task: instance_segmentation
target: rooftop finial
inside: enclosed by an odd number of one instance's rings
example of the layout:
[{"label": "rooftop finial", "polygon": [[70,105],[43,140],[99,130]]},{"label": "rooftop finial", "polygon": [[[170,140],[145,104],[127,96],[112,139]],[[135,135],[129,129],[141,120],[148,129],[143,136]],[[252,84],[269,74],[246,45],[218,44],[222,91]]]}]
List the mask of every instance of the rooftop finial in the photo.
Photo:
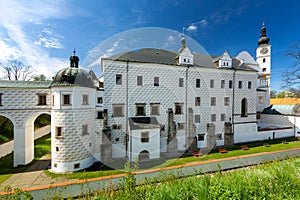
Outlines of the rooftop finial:
[{"label": "rooftop finial", "polygon": [[270,40],[271,39],[267,37],[266,32],[267,31],[265,26],[265,22],[263,20],[261,31],[261,35],[259,40],[258,41],[258,45],[267,44],[268,44]]},{"label": "rooftop finial", "polygon": [[70,58],[70,67],[73,67],[78,68],[79,66],[79,58],[80,57],[76,56],[76,51],[74,47],[73,54]]},{"label": "rooftop finial", "polygon": [[184,33],[185,27],[183,27],[183,30],[182,37],[180,41],[181,45],[181,49],[184,49],[186,47],[186,43]]}]

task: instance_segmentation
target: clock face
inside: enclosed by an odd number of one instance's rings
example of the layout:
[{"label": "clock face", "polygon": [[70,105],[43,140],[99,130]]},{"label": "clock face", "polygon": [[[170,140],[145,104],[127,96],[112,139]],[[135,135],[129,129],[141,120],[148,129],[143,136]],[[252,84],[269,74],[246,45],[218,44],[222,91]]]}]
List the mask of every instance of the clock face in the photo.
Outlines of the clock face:
[{"label": "clock face", "polygon": [[265,47],[261,49],[260,53],[263,54],[267,54],[269,51],[269,49]]}]

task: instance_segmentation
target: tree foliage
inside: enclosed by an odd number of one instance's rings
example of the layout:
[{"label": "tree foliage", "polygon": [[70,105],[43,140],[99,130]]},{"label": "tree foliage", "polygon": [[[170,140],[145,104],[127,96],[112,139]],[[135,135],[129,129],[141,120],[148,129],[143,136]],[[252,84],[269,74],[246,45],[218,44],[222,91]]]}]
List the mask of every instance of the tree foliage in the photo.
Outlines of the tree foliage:
[{"label": "tree foliage", "polygon": [[0,67],[1,67],[5,74],[5,78],[9,80],[18,80],[27,81],[33,78],[33,69],[31,65],[26,65],[22,62],[17,60],[9,60],[8,62],[4,63],[0,63]]},{"label": "tree foliage", "polygon": [[292,45],[289,51],[286,55],[293,58],[295,61],[294,65],[290,68],[285,70],[285,71],[283,75],[284,79],[283,80],[283,87],[288,89],[293,88],[299,88],[300,84],[300,49],[298,44],[296,43]]},{"label": "tree foliage", "polygon": [[43,74],[39,75],[33,77],[33,81],[46,81],[47,79],[45,75]]}]

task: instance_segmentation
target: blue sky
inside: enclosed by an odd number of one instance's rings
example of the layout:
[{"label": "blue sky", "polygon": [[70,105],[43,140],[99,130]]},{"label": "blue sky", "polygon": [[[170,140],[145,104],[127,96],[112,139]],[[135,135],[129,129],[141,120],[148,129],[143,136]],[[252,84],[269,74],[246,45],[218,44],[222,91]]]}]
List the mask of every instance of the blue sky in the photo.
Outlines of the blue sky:
[{"label": "blue sky", "polygon": [[[75,47],[83,67],[89,68],[91,54],[95,52],[95,48],[100,47],[103,55],[110,55],[131,48],[128,40],[139,41],[139,47],[149,47],[149,43],[142,39],[138,40],[137,36],[133,34],[118,40],[120,34],[129,30],[146,27],[157,27],[175,31],[173,35],[166,36],[164,41],[158,41],[154,47],[178,50],[180,34],[185,27],[185,35],[197,42],[211,55],[221,55],[226,49],[231,56],[235,56],[241,51],[245,50],[254,56],[260,34],[261,24],[265,21],[268,35],[271,39],[272,49],[272,61],[271,90],[281,90],[280,86],[284,69],[291,67],[294,61],[284,55],[293,43],[300,42],[299,10],[300,6],[299,1],[275,1],[267,0],[263,1],[249,0],[188,0],[184,1],[174,0],[111,0],[107,1],[101,0],[21,0],[17,1],[11,0],[0,0],[0,62],[10,59],[17,59],[33,66],[37,74],[43,73],[50,78],[60,69],[69,65],[68,59]],[[150,38],[155,41],[155,33],[146,31]],[[194,51],[199,49],[190,49]]]}]

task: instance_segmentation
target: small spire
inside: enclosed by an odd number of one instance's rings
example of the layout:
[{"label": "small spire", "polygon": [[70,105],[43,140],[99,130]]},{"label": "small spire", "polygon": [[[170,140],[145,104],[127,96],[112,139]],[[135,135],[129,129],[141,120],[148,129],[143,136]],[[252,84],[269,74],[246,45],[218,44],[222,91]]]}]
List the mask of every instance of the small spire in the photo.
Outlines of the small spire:
[{"label": "small spire", "polygon": [[76,51],[74,47],[73,54],[74,55],[70,56],[70,67],[73,67],[78,68],[79,66],[79,58],[80,57],[76,56]]},{"label": "small spire", "polygon": [[269,43],[270,39],[271,38],[268,38],[266,33],[267,31],[266,26],[265,28],[265,23],[263,20],[261,31],[261,35],[259,40],[258,41],[258,45],[267,44]]}]

